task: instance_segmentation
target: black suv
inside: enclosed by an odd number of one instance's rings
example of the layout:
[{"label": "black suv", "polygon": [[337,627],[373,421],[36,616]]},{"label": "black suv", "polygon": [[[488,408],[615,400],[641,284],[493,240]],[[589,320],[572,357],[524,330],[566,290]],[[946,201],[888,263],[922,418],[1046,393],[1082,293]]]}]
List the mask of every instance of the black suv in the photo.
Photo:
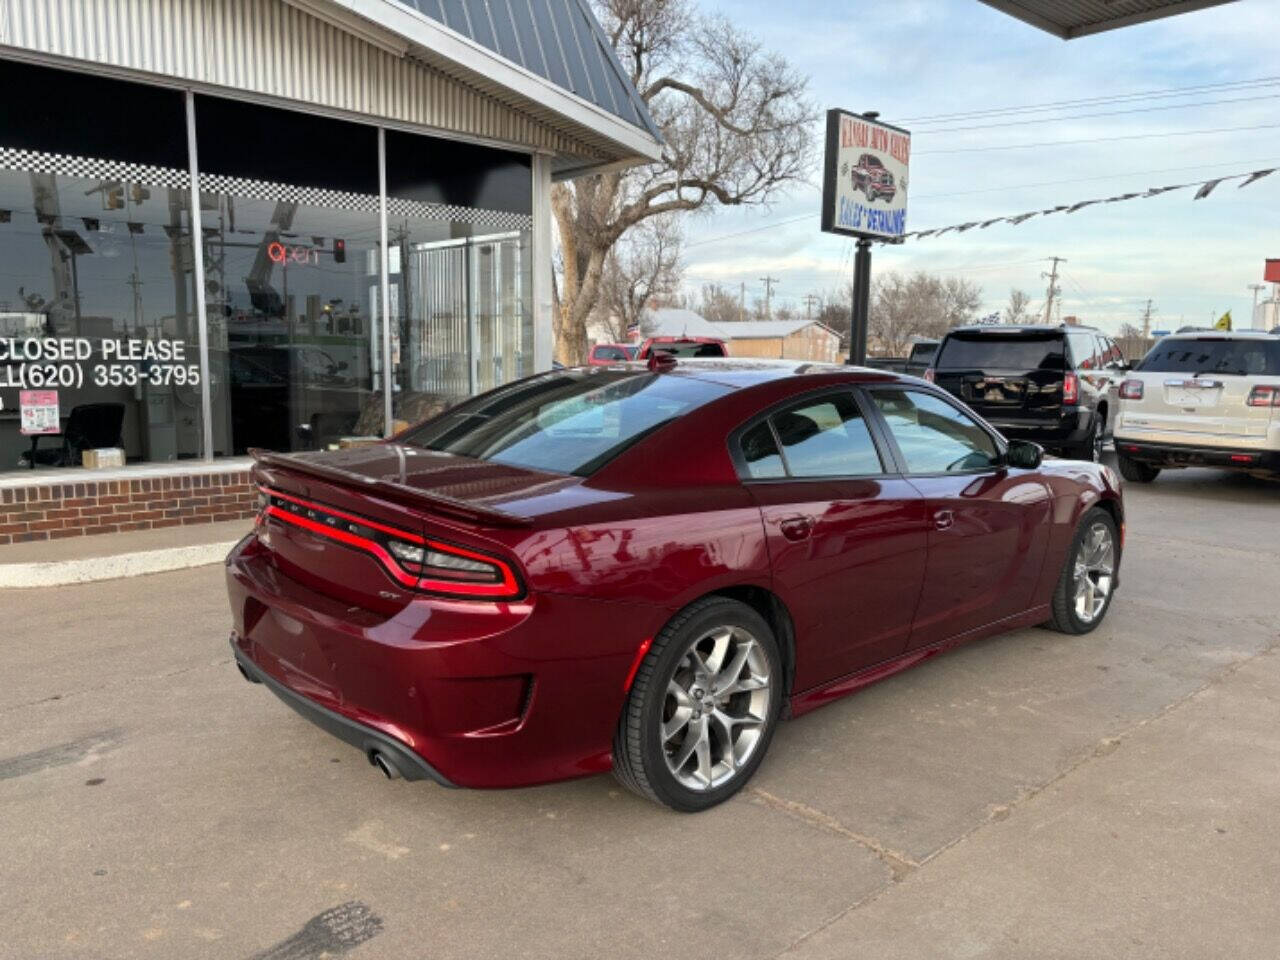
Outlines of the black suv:
[{"label": "black suv", "polygon": [[1112,340],[1094,328],[1079,326],[1020,326],[990,325],[959,327],[945,334],[926,377],[965,402],[1007,437],[1034,441],[1053,451],[1074,459],[1098,461],[1118,410],[1118,386],[1128,365]]}]

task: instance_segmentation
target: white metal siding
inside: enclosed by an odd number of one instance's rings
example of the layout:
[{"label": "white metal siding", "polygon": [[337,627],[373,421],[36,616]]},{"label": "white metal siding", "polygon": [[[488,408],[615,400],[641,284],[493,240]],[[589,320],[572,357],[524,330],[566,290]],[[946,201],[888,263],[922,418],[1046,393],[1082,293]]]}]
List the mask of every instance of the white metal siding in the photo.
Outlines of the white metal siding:
[{"label": "white metal siding", "polygon": [[421,62],[397,56],[279,0],[0,0],[0,44],[34,53],[96,63],[119,70],[157,75],[170,79],[300,103],[534,150],[595,160],[601,152]]}]

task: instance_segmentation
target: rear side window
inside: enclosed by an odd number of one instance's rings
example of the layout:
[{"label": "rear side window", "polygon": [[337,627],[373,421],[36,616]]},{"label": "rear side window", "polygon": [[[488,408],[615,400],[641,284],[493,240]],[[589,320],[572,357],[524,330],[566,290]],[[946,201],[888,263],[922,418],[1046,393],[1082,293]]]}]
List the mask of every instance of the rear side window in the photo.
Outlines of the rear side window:
[{"label": "rear side window", "polygon": [[1066,369],[1063,338],[1061,334],[1033,335],[984,334],[953,334],[945,339],[934,362],[934,367],[940,370],[1015,371],[1026,372],[1039,369],[1059,371]]},{"label": "rear side window", "polygon": [[1099,341],[1092,333],[1082,333],[1073,332],[1068,334],[1068,338],[1075,367],[1081,370],[1089,370],[1098,368],[1101,364],[1099,353]]},{"label": "rear side window", "polygon": [[720,343],[681,343],[660,342],[652,344],[651,353],[667,353],[678,358],[711,357],[722,357],[727,356],[723,347]]},{"label": "rear side window", "polygon": [[878,475],[884,470],[873,440],[852,394],[842,392],[800,402],[771,416],[768,421],[758,424],[743,434],[739,444],[751,479],[770,479],[784,477],[807,478]]},{"label": "rear side window", "polygon": [[402,441],[419,447],[526,468],[586,476],[659,427],[729,392],[724,385],[688,377],[601,367],[551,373],[487,393],[454,408],[406,435]]},{"label": "rear side window", "polygon": [[592,351],[594,359],[613,361],[624,361],[630,359],[624,349],[620,347],[608,346],[595,346]]},{"label": "rear side window", "polygon": [[1232,375],[1280,375],[1280,340],[1238,339],[1204,337],[1161,340],[1135,368],[1144,372],[1209,373]]}]

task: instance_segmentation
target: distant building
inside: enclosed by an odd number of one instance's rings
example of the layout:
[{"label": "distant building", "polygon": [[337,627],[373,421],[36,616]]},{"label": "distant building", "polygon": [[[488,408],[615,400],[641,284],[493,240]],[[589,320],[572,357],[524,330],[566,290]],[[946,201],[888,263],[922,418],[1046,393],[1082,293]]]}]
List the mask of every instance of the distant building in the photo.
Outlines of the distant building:
[{"label": "distant building", "polygon": [[839,352],[839,335],[823,324],[809,320],[744,321],[740,322],[712,323],[693,310],[677,308],[661,308],[647,312],[638,341],[650,336],[710,337],[727,341],[730,356],[791,359],[830,362],[836,360]]}]

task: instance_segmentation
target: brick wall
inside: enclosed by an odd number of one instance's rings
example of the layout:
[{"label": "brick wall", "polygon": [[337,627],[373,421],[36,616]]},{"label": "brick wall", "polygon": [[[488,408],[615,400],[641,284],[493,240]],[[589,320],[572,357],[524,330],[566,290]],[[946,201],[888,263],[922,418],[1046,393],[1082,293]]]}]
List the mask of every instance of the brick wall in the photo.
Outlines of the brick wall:
[{"label": "brick wall", "polygon": [[247,518],[253,516],[255,497],[246,471],[97,481],[44,483],[0,489],[0,544],[81,536]]}]

